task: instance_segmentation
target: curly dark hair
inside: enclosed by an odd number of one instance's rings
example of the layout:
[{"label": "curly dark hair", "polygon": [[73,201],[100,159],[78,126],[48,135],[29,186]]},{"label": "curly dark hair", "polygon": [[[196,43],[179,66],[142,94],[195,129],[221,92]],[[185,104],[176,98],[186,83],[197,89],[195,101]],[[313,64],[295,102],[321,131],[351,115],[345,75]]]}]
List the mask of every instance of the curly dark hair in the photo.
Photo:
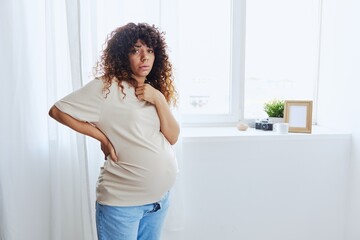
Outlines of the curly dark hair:
[{"label": "curly dark hair", "polygon": [[139,40],[154,50],[155,58],[152,69],[147,77],[146,82],[150,83],[155,88],[161,92],[165,97],[167,102],[176,106],[177,94],[174,84],[172,69],[172,65],[169,61],[168,55],[166,51],[167,47],[165,40],[165,32],[160,32],[158,28],[153,25],[151,26],[146,23],[141,23],[137,24],[133,23],[129,23],[116,29],[109,34],[105,43],[105,47],[100,58],[95,67],[95,76],[101,78],[104,82],[104,91],[107,95],[110,91],[109,89],[114,78],[116,78],[119,86],[123,91],[122,81],[126,81],[136,88],[137,82],[132,76],[132,72],[130,66],[129,55],[135,44]]}]

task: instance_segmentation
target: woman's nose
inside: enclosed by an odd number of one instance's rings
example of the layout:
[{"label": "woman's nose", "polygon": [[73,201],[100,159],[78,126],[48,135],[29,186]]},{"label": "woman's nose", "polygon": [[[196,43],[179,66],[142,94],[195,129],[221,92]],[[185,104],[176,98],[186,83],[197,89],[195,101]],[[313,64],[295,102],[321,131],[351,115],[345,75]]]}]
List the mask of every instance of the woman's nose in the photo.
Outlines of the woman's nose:
[{"label": "woman's nose", "polygon": [[145,52],[143,55],[142,53],[141,60],[143,62],[144,62],[148,60],[148,56]]}]

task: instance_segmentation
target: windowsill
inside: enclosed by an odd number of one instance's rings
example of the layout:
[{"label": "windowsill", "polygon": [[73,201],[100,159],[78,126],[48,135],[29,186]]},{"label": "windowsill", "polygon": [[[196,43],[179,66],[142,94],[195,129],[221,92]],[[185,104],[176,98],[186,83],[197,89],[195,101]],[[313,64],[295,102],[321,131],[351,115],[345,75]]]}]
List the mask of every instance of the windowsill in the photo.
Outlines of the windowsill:
[{"label": "windowsill", "polygon": [[213,140],[245,140],[263,138],[261,139],[268,138],[272,139],[277,138],[295,139],[308,138],[350,138],[352,134],[344,132],[314,125],[312,128],[312,133],[297,133],[279,134],[272,131],[267,131],[250,128],[245,131],[240,131],[235,127],[182,127],[181,134],[184,141],[189,142],[206,140],[204,141]]}]

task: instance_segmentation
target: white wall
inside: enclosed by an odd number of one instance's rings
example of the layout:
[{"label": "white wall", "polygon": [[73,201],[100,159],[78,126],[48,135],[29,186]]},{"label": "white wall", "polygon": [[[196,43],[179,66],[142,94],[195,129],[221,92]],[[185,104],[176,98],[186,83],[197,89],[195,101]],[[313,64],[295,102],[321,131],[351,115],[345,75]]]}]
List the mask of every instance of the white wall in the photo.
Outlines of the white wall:
[{"label": "white wall", "polygon": [[352,154],[349,179],[348,212],[346,235],[346,240],[356,240],[360,239],[360,129],[359,125],[360,113],[360,108],[358,104],[360,101],[360,66],[360,1],[354,0],[328,0],[323,2],[322,36],[321,47],[320,77],[318,115],[318,121],[319,125],[337,128],[341,128],[352,133]]},{"label": "white wall", "polygon": [[291,134],[286,136],[237,136],[218,138],[184,138],[183,153],[184,208],[185,224],[183,231],[173,232],[165,232],[165,240],[197,240],[201,239],[214,240],[240,239],[253,240],[343,240],[345,235],[345,212],[346,190],[351,139],[351,135],[307,135]]}]

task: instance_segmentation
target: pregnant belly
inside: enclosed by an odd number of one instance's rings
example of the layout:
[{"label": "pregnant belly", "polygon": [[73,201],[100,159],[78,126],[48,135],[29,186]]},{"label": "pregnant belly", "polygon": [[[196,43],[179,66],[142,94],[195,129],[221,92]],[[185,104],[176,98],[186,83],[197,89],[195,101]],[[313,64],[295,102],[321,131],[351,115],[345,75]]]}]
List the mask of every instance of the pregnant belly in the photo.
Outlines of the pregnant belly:
[{"label": "pregnant belly", "polygon": [[177,167],[176,160],[172,151],[155,152],[151,151],[144,153],[126,151],[126,153],[119,154],[119,161],[115,162],[109,159],[107,160],[101,173],[103,182],[109,187],[113,187],[122,191],[137,191],[148,192],[148,194],[155,194],[155,192],[162,193],[169,190],[174,184],[177,172]]}]

